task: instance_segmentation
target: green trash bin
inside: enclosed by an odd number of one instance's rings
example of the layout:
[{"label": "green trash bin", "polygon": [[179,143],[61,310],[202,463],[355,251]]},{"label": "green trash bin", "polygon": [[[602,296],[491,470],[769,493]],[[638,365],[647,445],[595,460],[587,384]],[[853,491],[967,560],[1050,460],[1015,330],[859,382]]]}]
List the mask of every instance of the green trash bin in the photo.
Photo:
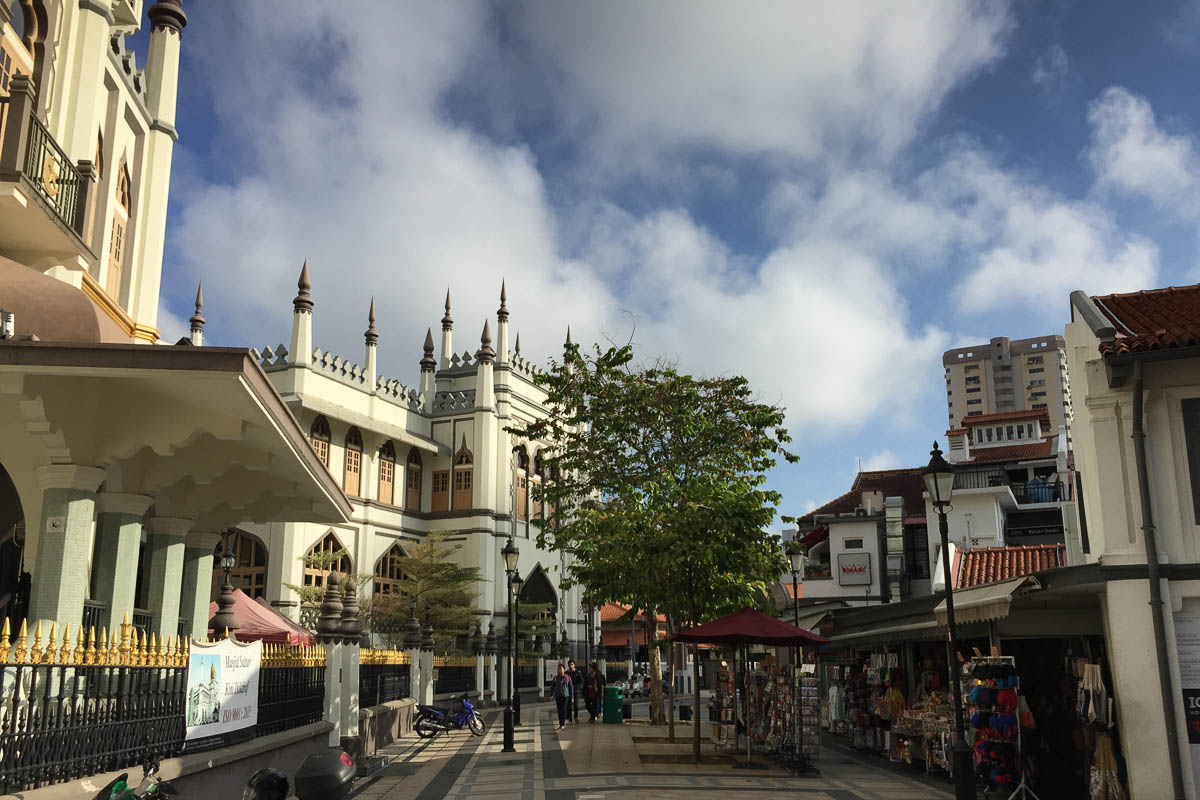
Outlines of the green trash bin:
[{"label": "green trash bin", "polygon": [[603,714],[602,721],[606,724],[623,724],[623,691],[622,687],[614,685],[609,685],[605,687],[605,694],[603,704]]}]

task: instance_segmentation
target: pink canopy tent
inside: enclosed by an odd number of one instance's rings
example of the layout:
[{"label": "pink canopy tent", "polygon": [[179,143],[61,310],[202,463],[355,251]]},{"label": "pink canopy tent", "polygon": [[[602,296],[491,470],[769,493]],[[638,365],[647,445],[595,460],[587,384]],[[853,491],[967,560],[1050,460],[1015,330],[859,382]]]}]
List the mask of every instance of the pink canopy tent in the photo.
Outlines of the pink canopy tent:
[{"label": "pink canopy tent", "polygon": [[[244,642],[261,641],[271,644],[310,645],[315,643],[314,635],[289,620],[264,603],[256,602],[239,589],[234,589],[234,615],[241,626],[236,632],[237,639]],[[210,602],[210,617],[216,614],[218,607],[216,602]],[[212,635],[222,635],[224,631],[213,631]]]}]

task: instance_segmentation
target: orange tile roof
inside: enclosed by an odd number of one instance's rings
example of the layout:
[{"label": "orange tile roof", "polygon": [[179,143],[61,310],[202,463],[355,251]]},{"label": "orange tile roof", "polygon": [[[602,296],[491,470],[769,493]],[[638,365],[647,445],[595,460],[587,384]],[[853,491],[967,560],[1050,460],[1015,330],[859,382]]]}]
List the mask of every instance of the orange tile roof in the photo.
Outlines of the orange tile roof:
[{"label": "orange tile roof", "polygon": [[985,464],[1015,462],[1030,460],[1054,458],[1055,454],[1055,436],[1048,436],[1039,441],[1013,445],[972,447],[970,451],[972,457],[957,463],[964,464]]},{"label": "orange tile roof", "polygon": [[804,596],[803,582],[801,581],[797,583],[795,587],[796,591],[793,591],[793,583],[789,580],[784,580],[783,583],[787,596],[790,600],[794,600],[798,598],[802,599]]},{"label": "orange tile roof", "polygon": [[960,551],[957,588],[961,589],[1005,580],[1059,567],[1066,566],[1065,548],[1064,544],[1045,544],[966,549]]},{"label": "orange tile roof", "polygon": [[[612,622],[627,614],[630,609],[630,605],[610,602],[603,605],[600,614],[602,624]],[[667,619],[663,613],[658,615],[660,623],[665,624]],[[635,617],[639,621],[643,620],[644,614],[640,609]]]},{"label": "orange tile roof", "polygon": [[1152,350],[1200,346],[1200,284],[1093,297],[1093,302],[1112,323],[1117,333],[1113,341],[1100,343],[1099,351],[1104,356]]},{"label": "orange tile roof", "polygon": [[1009,411],[971,417],[963,417],[960,423],[963,427],[1017,419],[1044,418],[1049,419],[1048,409],[1031,409],[1027,410]]}]

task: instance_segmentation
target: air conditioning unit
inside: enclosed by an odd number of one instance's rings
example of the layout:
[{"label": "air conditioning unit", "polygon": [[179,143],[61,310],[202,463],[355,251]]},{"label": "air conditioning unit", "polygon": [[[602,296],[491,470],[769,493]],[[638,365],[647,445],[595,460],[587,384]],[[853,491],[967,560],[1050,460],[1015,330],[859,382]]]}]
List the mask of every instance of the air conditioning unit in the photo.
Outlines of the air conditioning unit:
[{"label": "air conditioning unit", "polygon": [[862,506],[858,506],[854,511],[854,515],[860,517],[864,517],[868,515],[867,509]]}]

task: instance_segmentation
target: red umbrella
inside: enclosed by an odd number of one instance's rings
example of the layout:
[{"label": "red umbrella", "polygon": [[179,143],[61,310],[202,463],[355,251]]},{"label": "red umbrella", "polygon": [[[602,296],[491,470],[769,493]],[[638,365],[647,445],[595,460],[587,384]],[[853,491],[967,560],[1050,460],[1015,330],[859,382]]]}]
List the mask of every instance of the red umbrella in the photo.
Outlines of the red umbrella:
[{"label": "red umbrella", "polygon": [[719,619],[681,631],[672,638],[677,642],[727,644],[734,645],[757,644],[781,646],[808,646],[826,643],[830,640],[750,608],[744,609]]}]

